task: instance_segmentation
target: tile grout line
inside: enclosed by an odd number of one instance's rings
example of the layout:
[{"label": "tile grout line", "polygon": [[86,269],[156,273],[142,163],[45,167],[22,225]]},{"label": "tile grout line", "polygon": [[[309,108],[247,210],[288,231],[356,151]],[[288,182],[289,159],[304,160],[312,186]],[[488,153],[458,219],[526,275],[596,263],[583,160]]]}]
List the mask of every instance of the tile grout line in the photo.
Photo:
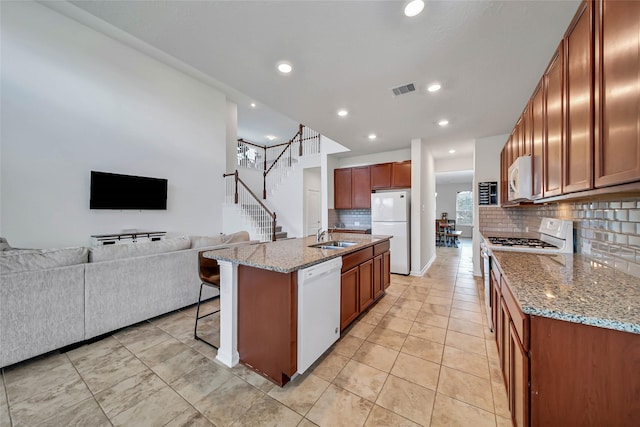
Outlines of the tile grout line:
[{"label": "tile grout line", "polygon": [[13,418],[11,414],[11,407],[9,403],[9,399],[5,378],[5,369],[4,367],[0,369],[2,378],[2,391],[4,395],[7,408],[7,412],[9,416],[9,426],[11,427],[14,425],[13,420]]}]

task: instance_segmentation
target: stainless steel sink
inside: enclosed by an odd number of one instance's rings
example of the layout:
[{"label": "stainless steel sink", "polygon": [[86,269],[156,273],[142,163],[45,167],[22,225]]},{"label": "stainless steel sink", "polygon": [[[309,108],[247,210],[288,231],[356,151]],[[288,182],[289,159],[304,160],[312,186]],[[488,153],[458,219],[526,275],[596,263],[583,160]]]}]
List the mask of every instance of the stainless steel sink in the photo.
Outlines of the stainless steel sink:
[{"label": "stainless steel sink", "polygon": [[342,241],[329,241],[325,242],[322,242],[312,245],[309,246],[312,247],[323,249],[329,249],[334,250],[341,249],[356,245],[357,243],[358,242]]}]

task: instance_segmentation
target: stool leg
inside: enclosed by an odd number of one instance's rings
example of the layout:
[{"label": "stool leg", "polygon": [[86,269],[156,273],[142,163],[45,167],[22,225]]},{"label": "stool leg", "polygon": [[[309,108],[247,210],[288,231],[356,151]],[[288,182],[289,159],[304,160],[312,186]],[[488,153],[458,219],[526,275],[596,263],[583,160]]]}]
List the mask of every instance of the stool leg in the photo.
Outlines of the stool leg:
[{"label": "stool leg", "polygon": [[194,329],[194,339],[198,339],[197,335],[197,331],[198,321],[200,319],[199,314],[200,307],[202,295],[202,291],[203,289],[204,283],[201,283],[197,307],[196,317]]}]

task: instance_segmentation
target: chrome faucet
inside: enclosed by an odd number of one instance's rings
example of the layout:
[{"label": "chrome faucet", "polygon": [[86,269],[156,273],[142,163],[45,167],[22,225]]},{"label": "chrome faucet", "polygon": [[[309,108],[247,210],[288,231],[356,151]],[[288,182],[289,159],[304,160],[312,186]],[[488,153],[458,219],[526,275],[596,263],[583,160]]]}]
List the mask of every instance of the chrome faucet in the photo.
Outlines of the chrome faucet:
[{"label": "chrome faucet", "polygon": [[337,227],[337,223],[336,225],[334,225],[328,235],[329,240],[333,240],[333,235]]},{"label": "chrome faucet", "polygon": [[316,234],[316,238],[317,242],[321,242],[323,238],[326,234],[326,230],[325,232],[322,228],[319,228]]}]

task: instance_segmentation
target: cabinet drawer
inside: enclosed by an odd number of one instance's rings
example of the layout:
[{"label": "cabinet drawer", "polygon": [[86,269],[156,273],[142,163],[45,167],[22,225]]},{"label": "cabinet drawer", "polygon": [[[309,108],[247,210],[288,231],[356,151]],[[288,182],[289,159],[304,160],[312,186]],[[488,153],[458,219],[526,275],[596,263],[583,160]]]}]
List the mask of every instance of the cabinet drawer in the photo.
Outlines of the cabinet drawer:
[{"label": "cabinet drawer", "polygon": [[373,247],[367,247],[356,252],[346,255],[342,257],[342,272],[345,272],[350,269],[372,258],[373,258]]},{"label": "cabinet drawer", "polygon": [[390,242],[388,241],[384,241],[386,242],[379,243],[374,246],[374,252],[373,256],[377,256],[389,250],[390,250]]},{"label": "cabinet drawer", "polygon": [[515,329],[518,335],[518,337],[525,350],[529,350],[529,316],[522,313],[507,284],[503,282],[502,291],[503,298],[507,307]]}]

